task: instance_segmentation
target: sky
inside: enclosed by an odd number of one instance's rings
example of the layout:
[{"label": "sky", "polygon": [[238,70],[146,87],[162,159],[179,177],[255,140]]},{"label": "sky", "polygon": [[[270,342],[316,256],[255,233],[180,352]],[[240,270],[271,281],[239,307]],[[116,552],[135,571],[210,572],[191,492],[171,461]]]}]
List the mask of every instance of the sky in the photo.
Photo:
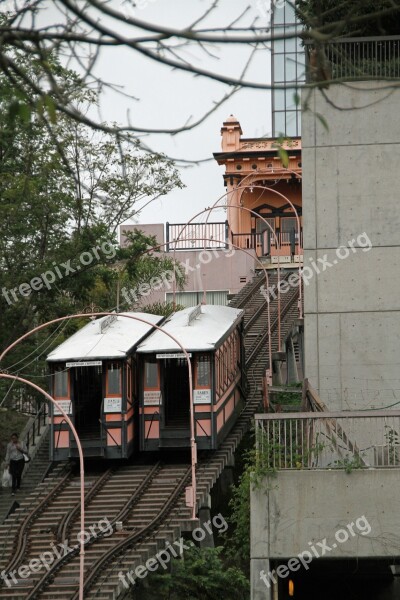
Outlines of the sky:
[{"label": "sky", "polygon": [[[191,117],[195,120],[210,109],[214,102],[220,99],[230,89],[221,83],[177,71],[154,62],[126,48],[103,50],[97,65],[97,73],[103,80],[123,86],[123,91],[134,95],[137,100],[131,100],[108,90],[102,94],[100,107],[102,119],[121,123],[126,121],[128,112],[131,122],[141,127],[168,128],[181,126]],[[186,186],[183,190],[176,190],[154,202],[142,211],[138,218],[139,223],[185,222],[202,209],[212,204],[225,190],[222,177],[223,171],[212,158],[213,152],[219,152],[221,145],[220,129],[224,120],[231,114],[235,115],[241,124],[245,138],[271,135],[271,107],[269,91],[245,89],[231,98],[203,123],[195,129],[175,136],[165,135],[153,135],[143,140],[155,150],[165,152],[168,156],[193,160],[212,159],[198,166],[180,169],[182,179]],[[180,27],[190,24],[210,6],[212,0],[137,0],[137,6],[134,10],[135,17],[168,26]],[[201,68],[239,77],[248,57],[249,49],[233,45],[226,45],[216,50],[217,59],[197,50],[190,50],[186,56]],[[257,17],[259,26],[269,26],[268,5],[264,0],[220,0],[218,10],[207,19],[206,24],[214,27],[228,24],[249,7],[243,24],[248,24]],[[270,79],[270,52],[266,48],[256,54],[247,76],[249,80],[268,83]],[[214,211],[212,221],[225,221],[225,211]],[[118,10],[124,10],[123,0],[111,0],[111,4]]]}]

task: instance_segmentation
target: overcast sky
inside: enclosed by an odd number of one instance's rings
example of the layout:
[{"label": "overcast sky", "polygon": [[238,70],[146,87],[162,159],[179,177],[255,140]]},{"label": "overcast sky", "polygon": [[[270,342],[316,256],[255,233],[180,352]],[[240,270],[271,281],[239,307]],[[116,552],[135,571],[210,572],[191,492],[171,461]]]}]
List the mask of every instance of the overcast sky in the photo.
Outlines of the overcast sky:
[{"label": "overcast sky", "polygon": [[[97,72],[104,80],[124,85],[124,90],[134,95],[139,101],[131,101],[110,91],[103,95],[101,104],[102,116],[105,120],[123,122],[129,109],[130,119],[136,125],[152,127],[176,127],[184,124],[189,117],[197,118],[204,113],[225,94],[228,88],[220,83],[176,71],[153,62],[127,49],[106,50],[98,63]],[[173,137],[164,135],[153,136],[145,140],[152,148],[178,158],[201,159],[212,158],[212,153],[221,149],[220,127],[227,116],[233,114],[239,119],[245,137],[263,136],[271,133],[271,118],[270,95],[268,91],[247,89],[240,92],[231,98],[200,126],[193,130]],[[172,192],[145,208],[139,218],[139,223],[184,222],[197,212],[208,206],[224,193],[222,174],[224,169],[212,160],[199,166],[181,169],[181,176],[187,188]],[[190,24],[210,6],[212,0],[140,0],[134,14],[140,19],[176,27],[181,27]],[[258,26],[269,24],[268,5],[262,0],[220,0],[219,8],[207,21],[207,25],[220,26],[232,22],[247,6],[249,8],[244,25],[259,17]],[[199,67],[239,77],[250,51],[242,47],[230,45],[222,48],[217,54],[220,59],[214,59],[199,51],[187,55]],[[268,50],[257,52],[247,76],[248,80],[268,82],[270,78],[270,54]],[[224,212],[215,211],[213,221],[224,220]],[[112,0],[113,5],[120,9],[124,6],[121,0]]]}]

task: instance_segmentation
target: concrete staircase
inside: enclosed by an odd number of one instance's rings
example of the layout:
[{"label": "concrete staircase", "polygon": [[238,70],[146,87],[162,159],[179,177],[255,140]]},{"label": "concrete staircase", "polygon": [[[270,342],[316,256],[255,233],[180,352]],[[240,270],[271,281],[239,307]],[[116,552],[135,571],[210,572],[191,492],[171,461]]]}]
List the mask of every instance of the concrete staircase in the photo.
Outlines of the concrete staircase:
[{"label": "concrete staircase", "polygon": [[8,513],[14,504],[21,504],[43,479],[50,466],[49,453],[49,429],[47,429],[40,438],[37,443],[37,448],[33,459],[29,464],[29,468],[25,468],[21,485],[21,490],[17,492],[16,496],[12,497],[10,488],[0,488],[0,523],[3,523]]}]

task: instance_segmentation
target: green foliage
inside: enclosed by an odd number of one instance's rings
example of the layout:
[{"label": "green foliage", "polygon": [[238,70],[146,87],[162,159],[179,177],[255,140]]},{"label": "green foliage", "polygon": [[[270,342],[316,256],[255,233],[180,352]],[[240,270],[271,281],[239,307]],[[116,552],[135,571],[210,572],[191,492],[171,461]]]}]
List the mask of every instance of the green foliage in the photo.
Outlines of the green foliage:
[{"label": "green foliage", "polygon": [[141,311],[145,313],[160,315],[167,317],[171,316],[174,312],[182,310],[186,307],[178,304],[174,306],[172,302],[154,302],[156,303],[146,305],[141,307]]},{"label": "green foliage", "polygon": [[[124,268],[123,279],[131,287],[173,266],[173,261],[147,252],[155,243],[154,238],[139,233],[131,239],[131,248],[117,248],[117,234],[120,224],[138,214],[140,206],[182,185],[174,165],[162,155],[144,155],[135,141],[127,147],[118,146],[110,135],[96,133],[65,115],[55,113],[53,97],[12,85],[4,73],[0,78],[0,209],[2,217],[0,243],[0,308],[4,323],[0,331],[0,348],[4,348],[34,326],[54,318],[88,309],[92,306],[105,310],[112,309],[117,305],[117,283]],[[13,366],[11,372],[22,372],[35,377],[38,383],[45,383],[43,359],[55,344],[59,343],[83,324],[75,322],[46,329],[17,348],[1,367]],[[53,56],[46,56],[46,68],[56,84],[57,94],[68,102],[78,104],[82,110],[87,110],[96,103],[96,95],[84,86],[77,74],[62,67]],[[20,71],[39,81],[43,65],[14,53]],[[56,275],[54,283],[37,291],[23,286],[47,271],[55,272],[60,268],[61,276]],[[86,266],[79,261],[83,252],[93,257]],[[74,269],[67,274],[61,265],[67,263]],[[13,289],[17,299],[6,293]],[[0,398],[4,388],[9,386],[1,383]],[[36,355],[24,361],[36,349]],[[183,285],[183,275],[177,285]]]},{"label": "green foliage", "polygon": [[359,454],[352,454],[340,459],[334,461],[333,466],[334,468],[343,469],[348,475],[354,470],[365,468],[365,465],[362,458]]},{"label": "green foliage", "polygon": [[[300,388],[296,394],[294,391],[287,391],[283,388],[282,391],[276,392],[270,392],[271,400],[275,406],[277,404],[282,405],[286,405],[296,407],[300,407],[302,400],[302,392]],[[294,390],[301,387],[301,384],[294,384],[286,387]]]},{"label": "green foliage", "polygon": [[270,449],[266,445],[258,444],[258,450],[254,446],[255,439],[254,434],[249,439],[250,447],[242,452],[243,469],[237,484],[232,486],[232,497],[229,503],[231,514],[228,520],[231,525],[226,535],[227,539],[225,546],[228,558],[249,576],[250,554],[250,496],[251,490],[260,489],[265,482],[267,476],[270,478],[275,476],[277,470],[272,467],[272,463],[270,459]]},{"label": "green foliage", "polygon": [[171,571],[162,575],[157,573],[150,575],[147,581],[149,588],[141,589],[139,595],[140,600],[152,600],[156,598],[160,600],[213,600],[217,599],[236,600],[247,600],[249,596],[249,584],[242,572],[236,568],[225,564],[222,557],[223,548],[198,548],[193,545],[185,552],[182,559],[175,559],[172,563]]},{"label": "green foliage", "polygon": [[[395,7],[393,0],[352,0],[352,2],[337,2],[337,0],[296,0],[296,5],[300,19],[307,29],[328,26],[325,33],[334,37],[345,36],[351,37],[370,36],[398,35],[400,30],[400,4],[398,10],[390,15],[384,16],[372,17],[365,22],[359,23],[353,21],[355,17],[366,16]],[[343,22],[340,27],[333,24],[339,21]]]}]

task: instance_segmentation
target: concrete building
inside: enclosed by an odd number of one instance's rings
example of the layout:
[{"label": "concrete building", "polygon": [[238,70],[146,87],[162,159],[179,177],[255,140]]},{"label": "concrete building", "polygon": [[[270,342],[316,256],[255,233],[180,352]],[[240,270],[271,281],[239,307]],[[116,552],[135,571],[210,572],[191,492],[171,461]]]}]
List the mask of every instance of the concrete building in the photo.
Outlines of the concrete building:
[{"label": "concrete building", "polygon": [[[399,598],[400,527],[397,516],[400,506],[400,412],[396,403],[400,401],[400,354],[399,350],[400,294],[396,275],[400,258],[400,212],[397,205],[397,165],[400,159],[399,88],[386,82],[368,81],[313,90],[309,109],[302,114],[304,250],[305,374],[329,412],[288,415],[259,415],[258,422],[262,451],[266,453],[274,475],[266,478],[261,488],[251,493],[251,542],[252,600],[303,598],[386,600]],[[317,116],[322,114],[328,125],[327,130]]]}]

